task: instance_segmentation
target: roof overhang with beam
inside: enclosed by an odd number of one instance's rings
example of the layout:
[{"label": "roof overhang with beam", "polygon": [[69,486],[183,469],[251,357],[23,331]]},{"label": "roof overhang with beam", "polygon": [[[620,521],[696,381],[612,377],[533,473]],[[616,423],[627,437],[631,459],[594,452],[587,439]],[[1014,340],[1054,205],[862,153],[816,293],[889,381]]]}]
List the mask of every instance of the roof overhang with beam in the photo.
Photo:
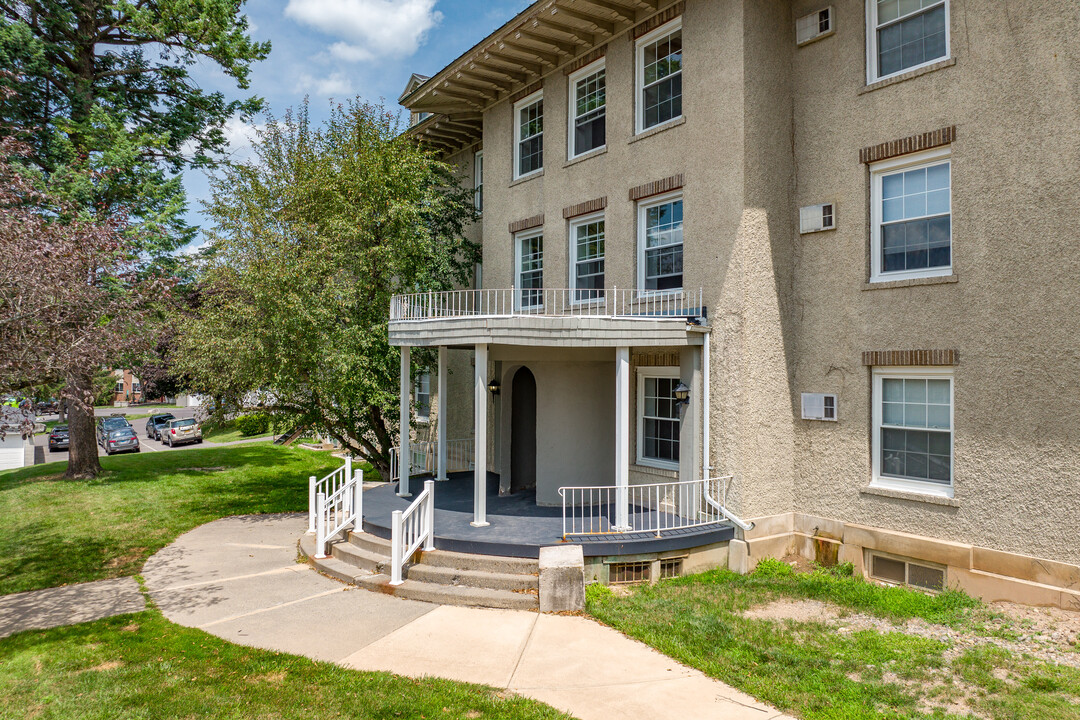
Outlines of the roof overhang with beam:
[{"label": "roof overhang with beam", "polygon": [[[485,109],[596,48],[671,4],[668,0],[538,0],[432,77],[416,85],[400,99],[401,104],[413,112],[426,112],[434,114],[408,130],[445,153],[459,150],[481,140],[479,119]],[[466,131],[475,124],[476,130]]]}]

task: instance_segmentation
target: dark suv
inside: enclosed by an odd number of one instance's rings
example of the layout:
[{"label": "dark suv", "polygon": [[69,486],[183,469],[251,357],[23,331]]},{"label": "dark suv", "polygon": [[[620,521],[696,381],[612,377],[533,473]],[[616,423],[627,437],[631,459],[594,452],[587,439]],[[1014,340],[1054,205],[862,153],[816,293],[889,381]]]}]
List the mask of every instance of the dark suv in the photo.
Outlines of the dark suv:
[{"label": "dark suv", "polygon": [[168,413],[153,415],[147,420],[145,428],[147,437],[159,440],[161,439],[161,430],[168,425],[169,421],[174,420],[174,415]]},{"label": "dark suv", "polygon": [[53,427],[49,435],[48,442],[49,451],[52,452],[63,449],[69,449],[69,433],[67,425],[58,425]]},{"label": "dark suv", "polygon": [[97,441],[100,446],[104,448],[110,432],[112,431],[131,427],[130,423],[123,415],[111,415],[99,420],[97,427]]}]

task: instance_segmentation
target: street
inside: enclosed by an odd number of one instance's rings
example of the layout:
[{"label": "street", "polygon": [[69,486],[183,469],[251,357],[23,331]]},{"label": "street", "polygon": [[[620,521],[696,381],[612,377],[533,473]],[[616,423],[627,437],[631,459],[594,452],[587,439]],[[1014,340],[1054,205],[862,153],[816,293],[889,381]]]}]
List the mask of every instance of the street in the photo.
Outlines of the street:
[{"label": "street", "polygon": [[[149,414],[168,413],[179,419],[195,417],[196,407],[172,408],[141,405],[121,408],[111,407],[95,407],[95,417],[100,418],[112,415],[145,416]],[[147,417],[138,417],[130,420],[138,438],[142,452],[152,452],[178,450],[186,448],[214,446],[216,444],[208,441],[201,444],[191,443],[171,448],[159,441],[148,437],[146,431]],[[47,434],[39,438],[39,444],[44,446],[47,461],[54,461],[66,453],[66,449],[48,453]],[[56,419],[57,415],[39,416],[40,422]],[[99,456],[106,456],[105,450],[99,444],[98,449]],[[245,439],[238,442],[250,442]]]}]

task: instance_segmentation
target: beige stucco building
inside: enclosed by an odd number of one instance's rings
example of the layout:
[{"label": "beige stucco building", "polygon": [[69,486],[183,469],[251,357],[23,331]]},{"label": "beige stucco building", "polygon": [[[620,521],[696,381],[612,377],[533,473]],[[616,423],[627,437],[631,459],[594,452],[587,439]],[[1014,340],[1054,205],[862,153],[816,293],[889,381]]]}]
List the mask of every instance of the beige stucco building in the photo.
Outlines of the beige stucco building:
[{"label": "beige stucco building", "polygon": [[412,133],[445,154],[482,193],[483,264],[475,290],[397,298],[389,325],[392,344],[444,348],[444,384],[429,380],[429,401],[445,413],[449,440],[469,441],[468,467],[497,473],[502,494],[535,487],[538,505],[559,505],[568,486],[629,487],[725,478],[727,512],[755,527],[737,531],[724,556],[732,568],[748,570],[762,557],[796,553],[824,562],[849,561],[870,577],[925,586],[945,583],[983,596],[1080,608],[1080,404],[1079,400],[1080,256],[1071,242],[1080,213],[1080,5],[1042,0],[1009,5],[961,0],[683,0],[546,0],[535,3],[430,79],[415,75],[401,101],[413,114]]}]

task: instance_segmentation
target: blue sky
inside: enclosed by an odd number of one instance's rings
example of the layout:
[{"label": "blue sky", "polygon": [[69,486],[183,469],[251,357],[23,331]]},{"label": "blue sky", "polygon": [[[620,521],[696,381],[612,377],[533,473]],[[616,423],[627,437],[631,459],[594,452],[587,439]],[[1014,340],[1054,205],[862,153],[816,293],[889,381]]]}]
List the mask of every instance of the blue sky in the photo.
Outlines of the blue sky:
[{"label": "blue sky", "polygon": [[[359,96],[370,101],[383,101],[393,107],[412,72],[432,75],[528,5],[528,0],[249,0],[245,10],[253,27],[252,37],[274,44],[269,58],[253,67],[250,93],[263,97],[276,116],[309,97],[312,121],[322,121],[331,100]],[[199,201],[209,193],[205,176],[199,171],[189,171],[183,176],[189,203],[189,222],[201,226],[204,222]],[[242,96],[232,79],[215,70],[211,63],[198,66],[194,72],[203,88],[223,91],[228,98]],[[252,130],[236,119],[225,128],[236,158],[245,157]]]}]

